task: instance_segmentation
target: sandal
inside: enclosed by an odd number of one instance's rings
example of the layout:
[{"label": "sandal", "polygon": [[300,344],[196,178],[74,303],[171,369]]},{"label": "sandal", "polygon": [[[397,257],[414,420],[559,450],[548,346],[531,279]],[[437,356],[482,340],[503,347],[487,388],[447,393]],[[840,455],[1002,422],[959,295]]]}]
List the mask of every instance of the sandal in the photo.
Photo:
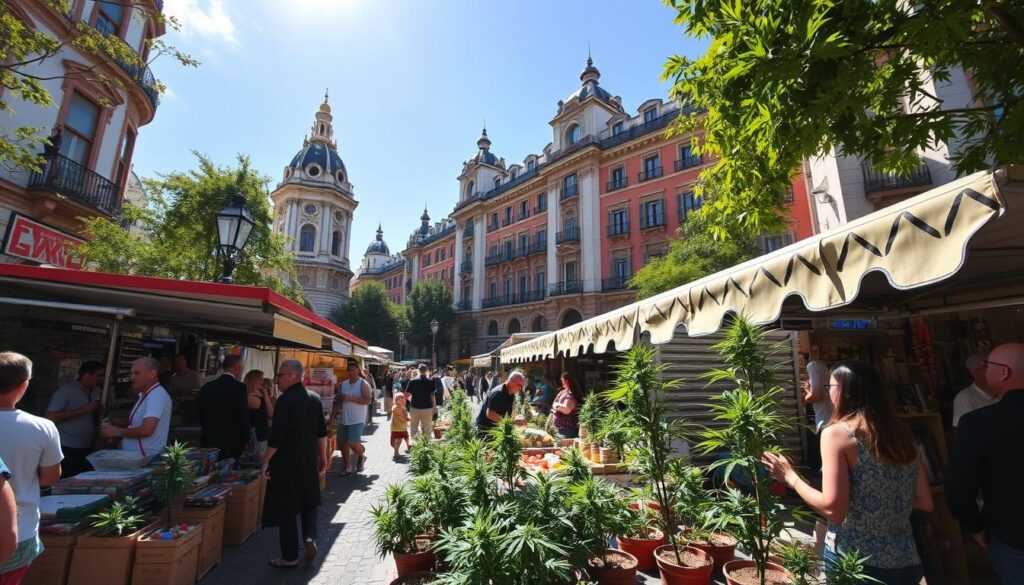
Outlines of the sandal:
[{"label": "sandal", "polygon": [[360,472],[364,470],[364,466],[367,458],[364,456],[360,456],[360,457],[358,461],[356,470]]},{"label": "sandal", "polygon": [[338,472],[337,475],[339,477],[343,477],[351,475],[353,473],[347,466],[346,468]]},{"label": "sandal", "polygon": [[297,560],[293,562],[285,561],[284,559],[278,558],[269,561],[269,565],[273,568],[284,569],[293,569],[298,567],[299,563]]}]

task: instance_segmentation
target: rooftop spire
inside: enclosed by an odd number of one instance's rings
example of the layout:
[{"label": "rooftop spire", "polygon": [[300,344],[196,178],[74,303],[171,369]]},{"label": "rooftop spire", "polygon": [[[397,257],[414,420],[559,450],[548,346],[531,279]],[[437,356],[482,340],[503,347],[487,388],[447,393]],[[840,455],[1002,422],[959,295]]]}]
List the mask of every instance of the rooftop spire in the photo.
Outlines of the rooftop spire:
[{"label": "rooftop spire", "polygon": [[596,84],[600,77],[600,71],[593,65],[593,60],[590,53],[589,44],[588,45],[588,56],[585,69],[583,71],[580,76],[581,82],[585,84],[592,81]]},{"label": "rooftop spire", "polygon": [[332,149],[336,149],[336,144],[333,138],[333,132],[331,108],[328,103],[328,94],[325,89],[324,101],[319,107],[312,125],[310,135],[307,140],[309,142],[320,142],[326,144]]},{"label": "rooftop spire", "polygon": [[487,135],[486,125],[485,127],[484,125],[481,136],[477,143],[478,148],[483,151],[487,151],[491,145],[491,142]]}]

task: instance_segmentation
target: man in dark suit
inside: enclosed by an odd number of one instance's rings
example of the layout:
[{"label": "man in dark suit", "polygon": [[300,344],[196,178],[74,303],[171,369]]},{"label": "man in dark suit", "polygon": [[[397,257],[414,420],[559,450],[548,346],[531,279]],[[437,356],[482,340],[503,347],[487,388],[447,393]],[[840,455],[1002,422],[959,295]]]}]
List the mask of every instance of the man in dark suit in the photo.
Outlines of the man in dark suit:
[{"label": "man in dark suit", "polygon": [[199,396],[199,415],[201,430],[201,446],[220,449],[219,458],[239,458],[249,440],[250,434],[249,417],[246,398],[247,388],[240,380],[243,366],[241,356],[229,355],[224,359],[221,376],[202,386]]}]

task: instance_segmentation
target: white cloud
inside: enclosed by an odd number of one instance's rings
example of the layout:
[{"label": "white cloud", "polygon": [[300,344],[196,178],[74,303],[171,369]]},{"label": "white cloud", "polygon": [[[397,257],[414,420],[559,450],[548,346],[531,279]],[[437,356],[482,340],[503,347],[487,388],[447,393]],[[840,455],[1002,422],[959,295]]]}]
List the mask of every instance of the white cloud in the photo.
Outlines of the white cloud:
[{"label": "white cloud", "polygon": [[231,45],[238,45],[239,41],[235,25],[225,9],[224,0],[167,0],[165,9],[168,14],[177,18],[181,25],[181,35],[186,36],[194,36],[209,40],[219,41]]}]

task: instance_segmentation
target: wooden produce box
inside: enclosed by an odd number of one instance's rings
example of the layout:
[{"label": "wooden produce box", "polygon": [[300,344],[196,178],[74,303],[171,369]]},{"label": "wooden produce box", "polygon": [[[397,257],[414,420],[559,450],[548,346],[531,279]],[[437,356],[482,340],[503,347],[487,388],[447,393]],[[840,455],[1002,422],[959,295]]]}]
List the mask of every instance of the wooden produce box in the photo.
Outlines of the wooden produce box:
[{"label": "wooden produce box", "polygon": [[232,491],[227,500],[224,528],[224,546],[236,546],[245,542],[257,529],[260,482],[255,480],[246,484],[238,485],[232,485]]},{"label": "wooden produce box", "polygon": [[159,540],[159,529],[138,542],[135,563],[132,575],[132,585],[193,585],[196,580],[196,569],[199,557],[203,528],[199,526],[191,531],[188,535],[172,541]]},{"label": "wooden produce box", "polygon": [[110,585],[128,585],[131,580],[134,565],[137,542],[140,537],[149,533],[159,526],[160,520],[152,517],[146,525],[132,534],[118,537],[98,536],[95,530],[89,531],[80,536],[74,548],[68,579],[68,585],[93,585],[97,583],[104,583]]},{"label": "wooden produce box", "polygon": [[40,538],[44,547],[44,552],[34,560],[22,580],[23,585],[66,585],[70,567],[73,550],[81,533],[67,534],[49,534],[41,533]]},{"label": "wooden produce box", "polygon": [[[260,485],[259,490],[259,495],[257,507],[257,525],[259,526],[262,520],[263,511],[266,493],[267,481],[261,474],[258,480]],[[326,473],[321,475],[326,480]]]},{"label": "wooden produce box", "polygon": [[610,475],[626,473],[628,472],[628,465],[624,463],[612,463],[606,464],[596,463],[588,461],[592,474],[597,475]]},{"label": "wooden produce box", "polygon": [[200,523],[202,528],[202,533],[196,575],[196,581],[200,579],[221,561],[224,539],[224,531],[226,511],[226,502],[221,502],[210,508],[175,508],[173,519],[191,524]]}]

